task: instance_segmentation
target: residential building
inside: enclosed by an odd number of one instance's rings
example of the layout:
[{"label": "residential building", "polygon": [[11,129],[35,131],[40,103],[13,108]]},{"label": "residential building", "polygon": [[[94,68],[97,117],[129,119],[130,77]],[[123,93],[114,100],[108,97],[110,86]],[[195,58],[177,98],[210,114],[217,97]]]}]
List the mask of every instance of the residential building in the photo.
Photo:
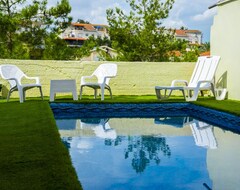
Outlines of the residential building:
[{"label": "residential building", "polygon": [[68,42],[69,46],[75,47],[79,47],[83,45],[84,41],[88,39],[91,35],[92,36],[96,38],[100,37],[102,39],[106,37],[109,38],[108,32],[107,29],[107,25],[95,24],[76,23],[71,23],[71,25],[59,36],[63,39]]},{"label": "residential building", "polygon": [[[217,13],[214,17],[213,24],[211,28],[210,42],[211,44],[211,55],[217,55],[222,56],[216,73],[216,84],[218,88],[227,88],[228,92],[228,98],[231,99],[240,100],[240,90],[239,85],[240,77],[239,73],[240,67],[240,40],[239,36],[240,26],[240,0],[222,0],[208,8],[217,9]],[[215,189],[219,189],[221,186],[214,188]],[[224,187],[227,188],[228,186]],[[220,188],[224,189],[223,187]]]},{"label": "residential building", "polygon": [[104,58],[106,54],[111,58],[114,58],[118,56],[118,55],[117,51],[107,46],[100,46],[100,47],[92,49],[90,52],[90,55],[86,57],[82,58],[82,61],[102,61],[106,59]]},{"label": "residential building", "polygon": [[198,30],[186,30],[176,29],[175,31],[175,35],[176,39],[186,40],[187,41],[191,44],[197,44],[201,45],[202,43],[202,32]]}]

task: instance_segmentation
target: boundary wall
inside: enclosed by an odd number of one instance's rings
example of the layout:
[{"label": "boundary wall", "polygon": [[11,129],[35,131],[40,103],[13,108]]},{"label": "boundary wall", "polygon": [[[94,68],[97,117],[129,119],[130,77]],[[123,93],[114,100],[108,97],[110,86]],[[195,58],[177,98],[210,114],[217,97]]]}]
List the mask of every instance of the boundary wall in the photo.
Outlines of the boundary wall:
[{"label": "boundary wall", "polygon": [[[156,93],[154,87],[157,85],[166,86],[170,85],[172,80],[177,79],[182,79],[189,80],[194,69],[195,63],[169,62],[116,62],[118,69],[117,77],[110,80],[110,85],[114,96],[115,95],[152,95]],[[81,76],[91,75],[100,63],[108,63],[97,61],[99,62],[86,61],[82,62],[78,61],[63,61],[41,60],[20,60],[0,59],[0,64],[13,64],[18,66],[27,76],[39,76],[43,91],[44,96],[50,96],[50,79],[76,79],[78,96],[79,94]],[[3,84],[2,96],[6,97],[8,92],[9,86],[7,81],[0,78],[0,83]],[[32,97],[39,96],[39,91],[36,87],[36,89],[27,90],[26,97]],[[83,93],[83,94],[93,95],[93,90],[89,88],[85,87]],[[18,92],[12,93],[12,97],[18,97]],[[109,95],[107,91],[105,95]]]}]

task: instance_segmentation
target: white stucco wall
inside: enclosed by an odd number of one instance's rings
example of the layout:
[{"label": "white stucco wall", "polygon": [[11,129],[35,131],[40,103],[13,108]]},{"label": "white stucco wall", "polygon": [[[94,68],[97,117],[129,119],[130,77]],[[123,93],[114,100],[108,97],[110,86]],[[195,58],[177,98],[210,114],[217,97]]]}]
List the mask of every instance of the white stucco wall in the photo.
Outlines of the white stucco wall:
[{"label": "white stucco wall", "polygon": [[216,80],[217,86],[227,87],[228,91],[228,98],[231,99],[240,100],[240,0],[228,0],[221,3],[217,5],[217,14],[214,18],[213,26],[211,28],[211,55],[220,55],[221,59],[216,75]]}]

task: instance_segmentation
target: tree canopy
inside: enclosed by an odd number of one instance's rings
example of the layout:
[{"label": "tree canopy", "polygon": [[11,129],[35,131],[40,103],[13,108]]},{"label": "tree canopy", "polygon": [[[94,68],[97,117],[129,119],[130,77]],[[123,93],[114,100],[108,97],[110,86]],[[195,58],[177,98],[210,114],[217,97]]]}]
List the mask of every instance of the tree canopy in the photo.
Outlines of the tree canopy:
[{"label": "tree canopy", "polygon": [[[68,15],[71,11],[71,7],[69,4],[68,0],[62,0],[56,3],[56,6],[48,8],[47,5],[47,0],[36,0],[32,1],[20,0],[0,0],[0,49],[2,58],[31,58],[35,59],[44,57],[44,51],[49,49],[48,45],[53,46],[55,42],[59,43],[57,39],[59,34],[71,23],[72,18]],[[62,43],[63,51],[66,44]],[[51,39],[52,43],[48,43]]]},{"label": "tree canopy", "polygon": [[124,11],[119,8],[111,9],[113,8],[107,10],[107,18],[109,26],[109,31],[112,43],[112,47],[120,52],[122,56],[120,59],[124,60],[133,61],[169,61],[169,52],[176,50],[177,44],[180,43],[174,36],[174,30],[166,29],[162,24],[163,20],[167,18],[172,7],[174,3],[174,0],[125,0],[130,6],[130,10],[129,14],[125,13]]},{"label": "tree canopy", "polygon": [[[126,0],[130,7],[129,14],[117,7],[115,8],[107,9],[107,18],[109,25],[108,32],[109,30],[110,39],[107,37],[89,37],[80,48],[69,47],[66,41],[58,36],[71,24],[72,19],[69,15],[71,11],[71,7],[68,0],[57,0],[55,6],[49,7],[48,0],[35,0],[31,1],[25,0],[0,0],[0,58],[25,59],[51,59],[62,60],[79,59],[90,54],[91,50],[100,46],[108,46],[113,48],[119,52],[117,60],[124,61],[184,61],[195,60],[199,53],[199,47],[191,47],[194,51],[186,52],[187,45],[186,41],[177,40],[174,36],[174,30],[165,28],[162,23],[167,18],[175,0]],[[210,44],[204,46],[200,46],[201,51],[208,49]],[[78,18],[77,22],[86,23],[90,22]],[[114,59],[106,55],[103,59],[110,60]],[[176,56],[176,52],[180,52],[181,57]]]}]

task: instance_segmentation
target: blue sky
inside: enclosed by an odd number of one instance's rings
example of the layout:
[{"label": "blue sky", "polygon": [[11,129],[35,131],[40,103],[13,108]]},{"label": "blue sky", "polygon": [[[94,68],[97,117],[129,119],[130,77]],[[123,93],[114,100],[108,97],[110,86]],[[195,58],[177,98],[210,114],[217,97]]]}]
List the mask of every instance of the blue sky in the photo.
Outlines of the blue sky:
[{"label": "blue sky", "polygon": [[[182,26],[186,27],[189,29],[193,29],[202,31],[203,35],[203,41],[205,42],[210,41],[210,29],[213,22],[213,18],[216,13],[216,8],[210,9],[209,11],[208,7],[216,3],[218,0],[175,0],[175,3],[170,13],[169,18],[164,21],[164,25],[168,27],[175,28],[179,28]],[[111,8],[118,6],[123,10],[128,11],[128,5],[125,0],[69,0],[70,4],[72,8],[71,16],[73,16],[73,21],[76,21],[78,19],[83,19],[89,21],[90,23],[101,24],[107,24],[106,15],[106,9]],[[53,0],[49,0],[49,2],[57,2]]]}]

